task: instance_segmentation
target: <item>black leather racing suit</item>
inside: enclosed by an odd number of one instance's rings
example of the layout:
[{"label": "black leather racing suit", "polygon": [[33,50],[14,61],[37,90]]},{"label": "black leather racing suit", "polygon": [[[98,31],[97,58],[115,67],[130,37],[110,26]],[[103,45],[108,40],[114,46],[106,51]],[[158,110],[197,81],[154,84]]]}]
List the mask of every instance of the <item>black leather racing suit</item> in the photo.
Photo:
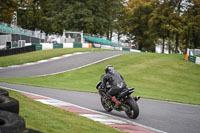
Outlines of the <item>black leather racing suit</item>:
[{"label": "black leather racing suit", "polygon": [[111,86],[111,89],[107,92],[107,96],[115,96],[124,89],[128,88],[127,87],[126,83],[124,81],[123,77],[117,72],[113,70],[114,71],[109,71],[103,78],[102,87],[105,88],[106,86],[107,81]]}]

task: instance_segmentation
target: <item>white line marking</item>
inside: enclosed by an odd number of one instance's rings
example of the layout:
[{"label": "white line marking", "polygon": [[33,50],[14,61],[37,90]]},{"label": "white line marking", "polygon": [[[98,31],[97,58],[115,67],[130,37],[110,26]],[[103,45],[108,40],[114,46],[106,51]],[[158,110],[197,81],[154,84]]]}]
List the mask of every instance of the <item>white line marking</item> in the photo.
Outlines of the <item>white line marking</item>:
[{"label": "white line marking", "polygon": [[52,57],[54,58],[50,58],[53,60],[61,59],[63,57]]},{"label": "white line marking", "polygon": [[88,64],[74,68],[67,70],[54,73],[41,75],[33,76],[31,77],[39,77],[51,75],[54,75],[66,72],[75,70],[83,68],[91,65],[96,64],[103,61],[116,57],[121,55],[123,54],[118,54],[116,55],[102,59]]},{"label": "white line marking", "polygon": [[[73,104],[69,103],[70,104],[75,107],[87,110],[93,112],[107,116],[111,118],[112,118],[124,121],[125,122],[139,126],[155,132],[160,133],[168,133],[161,130],[150,127],[134,122],[130,120],[125,119],[117,116],[112,116],[114,115],[107,114],[97,111],[87,108],[83,107]],[[22,92],[38,96],[43,97],[49,99],[56,100],[58,99],[54,99],[49,97],[36,94],[32,93],[19,90],[6,87],[0,86],[2,88],[3,88],[19,92]]]},{"label": "white line marking", "polygon": [[100,114],[81,114],[81,116],[83,116],[93,120],[96,121],[106,124],[126,124],[128,123],[117,119],[111,119],[110,117]]},{"label": "white line marking", "polygon": [[67,57],[72,56],[72,54],[71,54],[67,54],[62,56]]},{"label": "white line marking", "polygon": [[73,106],[69,103],[68,103],[61,101],[53,99],[47,99],[49,100],[43,99],[36,99],[36,101],[38,101],[42,103],[54,106]]},{"label": "white line marking", "polygon": [[53,61],[59,59],[66,58],[64,57],[69,57],[74,55],[85,54],[90,52],[77,52],[75,53],[63,55],[56,57],[48,58],[50,59],[41,60],[34,62],[26,63],[18,65],[13,65],[5,67],[0,67],[0,69],[12,68],[24,66],[31,65],[33,65],[46,62]]},{"label": "white line marking", "polygon": [[77,55],[85,53],[83,52],[78,52],[74,53],[74,55]]},{"label": "white line marking", "polygon": [[25,65],[34,65],[36,63],[24,63],[26,64],[22,64]]},{"label": "white line marking", "polygon": [[19,67],[21,65],[13,65],[11,66],[7,66],[10,68]]},{"label": "white line marking", "polygon": [[48,60],[42,60],[38,61],[38,63],[41,63],[48,62]]},{"label": "white line marking", "polygon": [[97,121],[104,124],[127,124],[127,123],[119,120],[111,119],[106,119],[98,118],[94,118],[86,117],[95,121]]}]

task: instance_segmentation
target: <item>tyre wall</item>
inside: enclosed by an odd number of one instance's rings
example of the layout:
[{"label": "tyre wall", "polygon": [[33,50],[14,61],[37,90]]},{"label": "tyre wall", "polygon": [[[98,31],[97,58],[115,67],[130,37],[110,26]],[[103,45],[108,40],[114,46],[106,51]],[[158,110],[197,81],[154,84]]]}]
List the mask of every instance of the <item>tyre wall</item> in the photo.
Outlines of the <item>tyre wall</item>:
[{"label": "tyre wall", "polygon": [[7,90],[1,89],[0,90],[0,133],[42,133],[39,131],[31,129],[27,129],[26,126],[24,118],[18,115],[19,113],[19,101],[16,99],[9,97],[9,92]]}]

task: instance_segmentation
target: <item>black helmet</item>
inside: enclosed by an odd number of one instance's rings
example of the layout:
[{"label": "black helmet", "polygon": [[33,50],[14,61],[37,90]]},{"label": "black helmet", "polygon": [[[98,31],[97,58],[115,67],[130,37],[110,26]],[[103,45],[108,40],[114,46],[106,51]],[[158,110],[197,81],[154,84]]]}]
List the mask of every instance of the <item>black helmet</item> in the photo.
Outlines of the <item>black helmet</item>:
[{"label": "black helmet", "polygon": [[114,70],[114,67],[111,65],[107,65],[105,69],[105,73],[107,73]]}]

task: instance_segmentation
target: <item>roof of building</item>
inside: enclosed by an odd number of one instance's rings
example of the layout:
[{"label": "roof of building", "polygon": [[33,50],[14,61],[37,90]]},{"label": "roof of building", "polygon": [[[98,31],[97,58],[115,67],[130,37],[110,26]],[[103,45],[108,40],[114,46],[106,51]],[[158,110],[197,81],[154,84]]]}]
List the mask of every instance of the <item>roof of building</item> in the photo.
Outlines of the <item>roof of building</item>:
[{"label": "roof of building", "polygon": [[86,36],[84,36],[85,40],[89,42],[103,45],[108,45],[116,47],[122,46],[118,43],[112,42],[112,41],[100,38],[96,37]]}]

